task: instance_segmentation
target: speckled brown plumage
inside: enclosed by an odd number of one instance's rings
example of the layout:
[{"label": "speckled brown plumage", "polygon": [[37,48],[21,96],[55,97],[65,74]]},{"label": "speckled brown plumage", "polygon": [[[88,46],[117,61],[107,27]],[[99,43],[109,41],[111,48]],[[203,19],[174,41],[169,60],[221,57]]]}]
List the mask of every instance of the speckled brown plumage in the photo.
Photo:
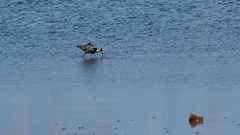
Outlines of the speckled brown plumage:
[{"label": "speckled brown plumage", "polygon": [[85,58],[83,57],[87,54],[93,54],[97,52],[101,52],[102,56],[103,55],[102,51],[104,50],[101,48],[99,48],[95,45],[90,42],[84,45],[77,45],[77,47],[81,49],[84,53],[82,57]]}]

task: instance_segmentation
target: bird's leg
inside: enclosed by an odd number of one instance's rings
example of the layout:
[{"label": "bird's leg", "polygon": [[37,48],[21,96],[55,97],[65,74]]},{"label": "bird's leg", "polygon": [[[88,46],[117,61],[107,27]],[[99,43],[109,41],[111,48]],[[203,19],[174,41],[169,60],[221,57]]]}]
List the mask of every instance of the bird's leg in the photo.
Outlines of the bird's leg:
[{"label": "bird's leg", "polygon": [[102,56],[103,56],[103,52],[101,51]]},{"label": "bird's leg", "polygon": [[86,54],[85,52],[82,57],[83,59]]}]

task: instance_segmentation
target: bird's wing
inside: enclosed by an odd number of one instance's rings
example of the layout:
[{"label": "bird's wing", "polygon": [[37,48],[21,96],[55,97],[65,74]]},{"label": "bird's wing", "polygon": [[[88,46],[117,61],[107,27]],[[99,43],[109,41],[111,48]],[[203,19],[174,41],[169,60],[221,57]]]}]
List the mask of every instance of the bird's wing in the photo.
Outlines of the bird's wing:
[{"label": "bird's wing", "polygon": [[91,43],[88,43],[82,46],[86,47],[97,47],[95,45]]},{"label": "bird's wing", "polygon": [[84,45],[84,50],[89,51],[96,51],[97,49],[98,48],[94,45],[86,45],[85,47]]}]

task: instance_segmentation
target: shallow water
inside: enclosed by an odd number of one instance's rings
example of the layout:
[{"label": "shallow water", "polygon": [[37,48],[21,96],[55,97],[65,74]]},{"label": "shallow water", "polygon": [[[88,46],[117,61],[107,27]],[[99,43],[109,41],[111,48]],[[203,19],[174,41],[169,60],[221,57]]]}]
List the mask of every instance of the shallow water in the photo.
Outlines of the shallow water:
[{"label": "shallow water", "polygon": [[[203,135],[218,134],[235,134],[240,132],[240,119],[239,115],[240,109],[237,105],[239,101],[240,71],[240,23],[240,0],[185,1],[123,0],[93,0],[89,1],[75,0],[36,0],[15,0],[11,1],[3,0],[0,4],[0,97],[0,134],[21,135],[103,135],[109,134],[120,135],[199,134]],[[81,59],[82,53],[75,45],[91,41],[104,49],[104,58],[100,54],[88,55],[85,59]],[[192,129],[188,123],[188,118],[191,112],[196,112],[204,116],[204,125]]]}]

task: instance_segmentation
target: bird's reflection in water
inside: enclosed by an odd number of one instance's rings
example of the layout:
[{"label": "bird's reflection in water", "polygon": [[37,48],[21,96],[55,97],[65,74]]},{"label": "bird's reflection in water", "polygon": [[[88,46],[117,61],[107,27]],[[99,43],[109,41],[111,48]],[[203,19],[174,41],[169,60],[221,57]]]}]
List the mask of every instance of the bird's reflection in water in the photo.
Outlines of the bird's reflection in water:
[{"label": "bird's reflection in water", "polygon": [[101,63],[103,60],[102,56],[101,58],[85,58],[84,61],[85,64],[95,64],[99,62]]},{"label": "bird's reflection in water", "polygon": [[102,78],[103,74],[102,76],[103,69],[102,64],[103,58],[84,58],[86,59],[82,59],[79,68],[79,77],[81,81],[80,80],[81,85],[83,85],[87,87],[91,87],[91,90],[96,90],[98,89],[94,89],[98,87],[98,85],[100,78]]}]

